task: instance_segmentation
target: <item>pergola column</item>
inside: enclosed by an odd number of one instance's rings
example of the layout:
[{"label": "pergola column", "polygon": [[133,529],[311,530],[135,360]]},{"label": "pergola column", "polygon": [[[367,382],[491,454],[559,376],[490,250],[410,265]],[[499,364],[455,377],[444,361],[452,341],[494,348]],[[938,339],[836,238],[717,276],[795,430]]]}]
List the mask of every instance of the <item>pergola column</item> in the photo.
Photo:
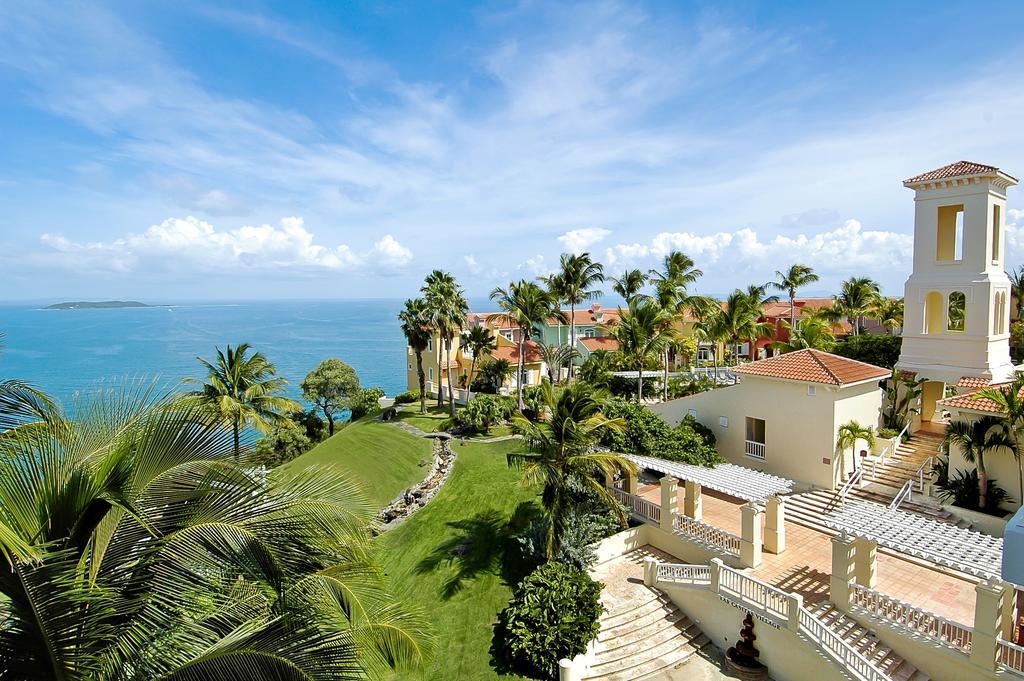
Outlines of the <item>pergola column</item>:
[{"label": "pergola column", "polygon": [[684,514],[689,517],[698,521],[702,519],[702,489],[700,484],[690,480],[685,480]]},{"label": "pergola column", "polygon": [[606,469],[603,474],[604,480],[604,484],[606,488],[614,488],[614,474]]},{"label": "pergola column", "polygon": [[998,649],[997,640],[1004,630],[1004,619],[1006,612],[1004,605],[1006,590],[1005,585],[991,576],[989,579],[975,586],[976,596],[975,616],[970,658],[972,663],[988,671],[994,671],[997,666],[996,662]]},{"label": "pergola column", "polygon": [[832,546],[832,564],[830,582],[830,599],[835,606],[842,611],[847,612],[850,608],[850,596],[854,580],[855,538],[843,532],[831,538]]},{"label": "pergola column", "polygon": [[674,528],[674,517],[677,507],[677,481],[675,477],[666,475],[660,479],[661,497],[660,528],[671,533]]},{"label": "pergola column", "polygon": [[856,584],[873,589],[877,583],[877,542],[865,537],[857,537],[855,541],[854,571]]},{"label": "pergola column", "polygon": [[785,520],[785,502],[779,495],[768,496],[766,511],[764,541],[764,549],[775,554],[783,553],[786,543]]},{"label": "pergola column", "polygon": [[762,517],[764,512],[761,507],[751,501],[741,507],[742,521],[742,529],[740,545],[740,558],[743,565],[747,567],[757,567],[762,562]]},{"label": "pergola column", "polygon": [[635,495],[637,494],[638,482],[638,475],[636,472],[626,469],[624,472],[624,489],[628,494]]}]

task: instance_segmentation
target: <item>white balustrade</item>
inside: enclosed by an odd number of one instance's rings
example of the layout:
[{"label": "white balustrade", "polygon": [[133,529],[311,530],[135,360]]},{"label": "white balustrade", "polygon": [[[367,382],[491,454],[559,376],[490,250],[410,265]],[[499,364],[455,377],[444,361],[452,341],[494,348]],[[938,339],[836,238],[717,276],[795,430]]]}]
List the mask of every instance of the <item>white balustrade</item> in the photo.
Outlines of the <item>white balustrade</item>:
[{"label": "white balustrade", "polygon": [[878,618],[886,620],[896,625],[932,639],[952,646],[966,653],[970,652],[973,635],[973,628],[946,619],[935,614],[858,584],[852,584],[851,605],[862,608]]},{"label": "white balustrade", "polygon": [[657,581],[681,585],[693,585],[706,586],[710,585],[711,567],[706,565],[675,564],[659,563],[657,573]]},{"label": "white balustrade", "polygon": [[1019,673],[1024,675],[1024,647],[1015,644],[998,638],[997,643],[997,661],[998,665],[1005,668]]},{"label": "white balustrade", "polygon": [[747,609],[779,623],[784,627],[788,619],[791,597],[788,593],[737,571],[724,567],[720,570],[719,583],[719,594],[729,597],[734,601],[741,603]]},{"label": "white balustrade", "polygon": [[740,549],[740,537],[733,535],[718,528],[686,516],[676,514],[674,520],[674,526],[676,530],[689,537],[734,555],[739,555]]},{"label": "white balustrade", "polygon": [[747,456],[758,459],[766,459],[766,448],[765,444],[749,440],[745,440],[745,451]]},{"label": "white balustrade", "polygon": [[660,522],[661,516],[661,509],[660,505],[638,496],[630,494],[616,487],[612,487],[611,492],[619,502],[626,506],[633,512],[640,516],[655,522]]},{"label": "white balustrade", "polygon": [[801,608],[799,619],[801,633],[807,636],[809,640],[846,670],[853,673],[858,680],[865,681],[892,681],[890,677],[848,643],[844,639],[808,610]]}]

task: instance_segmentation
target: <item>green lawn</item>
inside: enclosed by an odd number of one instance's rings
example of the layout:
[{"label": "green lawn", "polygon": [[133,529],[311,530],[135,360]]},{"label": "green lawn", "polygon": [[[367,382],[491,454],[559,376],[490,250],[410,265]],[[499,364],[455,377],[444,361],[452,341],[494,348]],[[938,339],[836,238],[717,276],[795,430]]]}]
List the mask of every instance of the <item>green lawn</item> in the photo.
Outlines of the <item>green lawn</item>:
[{"label": "green lawn", "polygon": [[407,406],[398,411],[396,418],[400,420],[416,427],[425,432],[436,432],[441,424],[450,417],[449,407],[444,407],[428,406],[428,414],[419,414],[419,403]]},{"label": "green lawn", "polygon": [[505,424],[505,425],[492,426],[487,434],[478,433],[471,436],[471,439],[480,440],[488,439],[512,434],[512,429],[510,425]]},{"label": "green lawn", "polygon": [[436,498],[402,525],[380,536],[381,560],[398,592],[424,606],[439,641],[431,668],[419,675],[405,678],[470,681],[500,678],[520,678],[512,675],[500,675],[491,667],[492,624],[511,596],[508,584],[521,578],[523,570],[510,547],[513,538],[539,509],[535,502],[537,494],[520,486],[518,473],[506,466],[505,453],[523,445],[518,440],[490,444],[454,441],[453,446],[458,456],[452,475]]},{"label": "green lawn", "polygon": [[300,457],[285,465],[281,470],[295,470],[314,465],[328,466],[359,483],[371,504],[379,509],[404,490],[422,480],[427,475],[432,454],[432,441],[414,436],[393,425],[379,422],[371,417],[362,419],[350,424]]}]

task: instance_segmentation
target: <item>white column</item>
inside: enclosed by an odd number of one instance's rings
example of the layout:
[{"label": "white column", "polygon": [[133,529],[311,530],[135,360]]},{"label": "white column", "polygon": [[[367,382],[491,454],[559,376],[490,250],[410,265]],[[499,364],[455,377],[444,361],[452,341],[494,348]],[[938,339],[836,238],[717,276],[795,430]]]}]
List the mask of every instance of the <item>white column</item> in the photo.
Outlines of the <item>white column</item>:
[{"label": "white column", "polygon": [[693,519],[698,520],[702,520],[702,490],[701,485],[693,481],[687,480],[685,484],[684,514]]},{"label": "white column", "polygon": [[975,588],[976,594],[976,601],[974,627],[970,657],[972,663],[988,671],[996,670],[997,640],[1003,628],[1003,602],[1005,593],[1004,584],[991,577],[987,581],[977,584]]},{"label": "white column", "polygon": [[710,562],[710,582],[709,589],[711,593],[718,594],[720,587],[720,575],[723,564],[722,560],[718,558],[713,558]]},{"label": "white column", "polygon": [[764,545],[765,550],[775,554],[782,553],[785,549],[786,543],[785,520],[785,503],[782,497],[773,494],[767,500],[765,524]]},{"label": "white column", "polygon": [[740,558],[743,565],[747,567],[757,567],[762,562],[762,523],[763,509],[752,501],[741,507],[742,521],[742,530],[740,546]]},{"label": "white column", "polygon": [[800,628],[799,619],[800,611],[803,606],[803,595],[792,593],[788,595],[788,615],[787,628],[792,631],[799,632]]},{"label": "white column", "polygon": [[637,495],[637,488],[638,478],[636,473],[627,469],[624,471],[625,483],[624,490],[631,495]]},{"label": "white column", "polygon": [[661,495],[661,503],[660,528],[671,533],[674,529],[674,517],[677,507],[677,482],[676,478],[666,475],[660,479]]},{"label": "white column", "polygon": [[831,538],[832,546],[832,565],[830,583],[830,599],[837,608],[843,611],[849,611],[851,587],[854,581],[854,569],[855,541],[853,537],[844,532]]},{"label": "white column", "polygon": [[862,586],[873,589],[877,583],[877,542],[864,537],[857,537],[855,541],[855,582]]},{"label": "white column", "polygon": [[644,558],[644,584],[649,587],[655,586],[657,580],[658,562],[657,558],[649,557]]}]

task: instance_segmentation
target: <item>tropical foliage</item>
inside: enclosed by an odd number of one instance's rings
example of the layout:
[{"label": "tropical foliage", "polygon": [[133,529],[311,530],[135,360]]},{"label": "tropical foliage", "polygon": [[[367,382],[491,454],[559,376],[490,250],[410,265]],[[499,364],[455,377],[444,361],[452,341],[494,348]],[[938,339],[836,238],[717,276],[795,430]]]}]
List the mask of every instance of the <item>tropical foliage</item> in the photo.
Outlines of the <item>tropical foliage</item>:
[{"label": "tropical foliage", "polygon": [[811,318],[800,321],[795,328],[787,322],[782,321],[782,328],[787,332],[786,340],[776,340],[771,345],[773,350],[780,353],[785,353],[805,349],[815,349],[825,351],[832,351],[836,342],[831,323],[815,318]]},{"label": "tropical foliage", "polygon": [[655,457],[699,465],[710,465],[722,461],[715,447],[715,438],[713,433],[690,416],[683,419],[679,425],[673,428],[651,410],[635,403],[623,402],[614,402],[605,407],[605,413],[623,422],[624,428],[606,432],[601,439],[601,444],[616,452]]},{"label": "tropical foliage", "polygon": [[880,293],[879,285],[872,279],[865,277],[852,277],[842,283],[840,292],[835,301],[834,306],[836,312],[846,317],[852,326],[854,336],[859,335],[863,325],[863,320],[871,311],[875,305]]},{"label": "tropical foliage", "polygon": [[304,399],[316,405],[323,413],[328,425],[328,435],[333,436],[335,429],[335,416],[340,410],[351,407],[351,402],[361,391],[359,379],[354,369],[339,359],[331,358],[323,361],[307,375],[300,385]]},{"label": "tropical foliage", "polygon": [[[429,327],[436,331],[442,342],[444,371],[440,372],[445,377],[449,393],[450,416],[454,418],[456,410],[453,387],[453,366],[451,352],[455,337],[460,334],[469,309],[463,290],[451,274],[440,270],[433,270],[425,279],[424,285],[421,289],[425,300],[425,311]],[[440,375],[438,386],[438,405],[441,406]]]},{"label": "tropical foliage", "polygon": [[986,455],[1004,452],[1011,454],[1016,451],[1013,441],[1006,429],[1004,420],[996,416],[986,415],[974,421],[954,421],[948,425],[944,441],[947,446],[954,446],[959,449],[965,461],[975,465],[977,473],[977,483],[978,495],[977,508],[983,510],[993,508],[987,497],[989,483],[985,459]]},{"label": "tropical foliage", "polygon": [[517,368],[516,375],[518,409],[523,410],[523,375],[527,340],[533,337],[535,327],[546,322],[549,318],[561,315],[557,305],[557,299],[550,293],[533,282],[522,280],[512,283],[506,288],[495,288],[489,297],[496,302],[503,312],[502,318],[519,328]]},{"label": "tropical foliage", "polygon": [[[576,339],[576,329],[575,308],[585,301],[599,298],[603,293],[593,287],[604,281],[603,266],[599,263],[593,261],[589,253],[584,253],[576,255],[561,254],[559,271],[544,279],[554,300],[568,304],[570,308],[569,323],[570,327],[569,348],[573,350]],[[570,360],[568,367],[570,381],[573,377],[574,366]]]},{"label": "tropical foliage", "polygon": [[997,404],[1003,417],[1008,432],[1014,443],[1013,453],[1018,467],[1018,498],[1024,499],[1024,439],[1024,374],[1017,373],[1010,384],[1001,388],[985,388],[976,393],[976,397],[989,399]]},{"label": "tropical foliage", "polygon": [[620,311],[621,319],[611,330],[611,336],[618,342],[620,351],[626,363],[638,372],[636,398],[638,402],[643,398],[643,372],[649,361],[662,355],[669,347],[675,334],[670,325],[671,316],[655,301],[647,299],[634,299],[625,313]]},{"label": "tropical foliage", "polygon": [[624,299],[627,305],[639,294],[647,283],[647,277],[640,269],[626,270],[619,278],[612,278],[613,284],[612,288],[615,293]]},{"label": "tropical foliage", "polygon": [[466,386],[471,387],[475,378],[477,368],[483,357],[487,356],[497,348],[496,339],[487,328],[480,326],[475,326],[462,333],[461,346],[472,355],[470,370],[466,380]]},{"label": "tropical foliage", "polygon": [[407,299],[398,317],[401,322],[401,329],[408,345],[415,354],[419,390],[420,412],[426,414],[426,400],[425,373],[423,367],[423,354],[429,346],[432,332],[429,325],[426,302],[422,299]]},{"label": "tropical foliage", "polygon": [[889,369],[894,368],[899,358],[902,345],[902,337],[898,336],[866,335],[851,337],[835,345],[832,352],[853,359]]},{"label": "tropical foliage", "polygon": [[815,282],[819,280],[819,276],[815,273],[811,267],[799,264],[795,264],[785,271],[776,271],[777,280],[770,285],[778,290],[785,292],[788,296],[790,304],[790,319],[789,324],[791,328],[796,328],[796,308],[795,301],[798,289]]}]

